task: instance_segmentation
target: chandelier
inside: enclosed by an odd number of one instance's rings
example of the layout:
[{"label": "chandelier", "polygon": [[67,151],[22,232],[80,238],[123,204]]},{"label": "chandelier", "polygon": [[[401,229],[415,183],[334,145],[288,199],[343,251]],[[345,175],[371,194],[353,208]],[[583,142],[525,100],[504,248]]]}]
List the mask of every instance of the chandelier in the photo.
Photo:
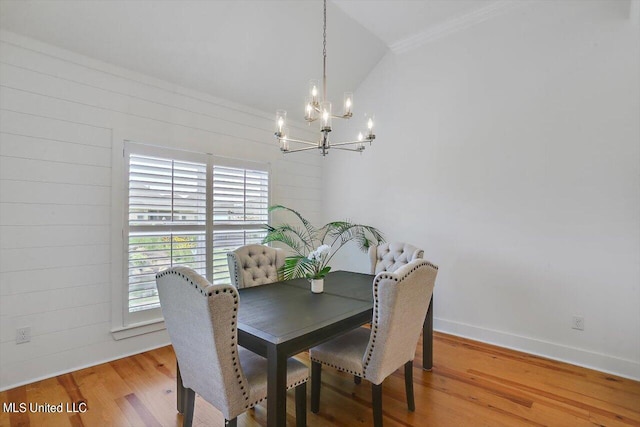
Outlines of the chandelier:
[{"label": "chandelier", "polygon": [[[276,127],[275,136],[279,143],[281,151],[286,154],[296,152],[319,149],[322,156],[326,156],[330,148],[348,151],[361,152],[365,149],[365,142],[371,144],[375,137],[373,130],[374,123],[373,116],[365,116],[366,128],[364,134],[360,132],[356,140],[341,142],[329,142],[329,133],[332,129],[332,118],[349,119],[353,116],[353,92],[344,92],[342,115],[336,115],[332,114],[332,104],[327,99],[326,54],[326,29],[327,15],[326,0],[324,0],[323,49],[323,65],[322,98],[319,97],[319,80],[310,80],[309,87],[309,93],[305,101],[304,119],[310,124],[319,120],[321,136],[317,142],[291,138],[286,123],[287,112],[283,110],[277,110],[276,117]],[[290,147],[290,143],[298,144],[295,149]]]}]

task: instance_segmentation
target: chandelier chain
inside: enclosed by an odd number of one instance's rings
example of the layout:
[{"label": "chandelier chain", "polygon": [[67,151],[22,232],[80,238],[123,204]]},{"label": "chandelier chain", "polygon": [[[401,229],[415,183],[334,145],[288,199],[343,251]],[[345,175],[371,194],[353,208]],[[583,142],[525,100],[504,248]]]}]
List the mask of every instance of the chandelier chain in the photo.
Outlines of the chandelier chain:
[{"label": "chandelier chain", "polygon": [[327,99],[326,76],[326,60],[327,56],[326,51],[326,39],[327,17],[327,4],[326,0],[324,0],[324,6],[323,41],[323,97],[325,101]]},{"label": "chandelier chain", "polygon": [[326,21],[327,21],[326,14],[326,0],[324,2],[324,15],[323,34],[323,57],[326,58],[326,26],[327,28]]}]

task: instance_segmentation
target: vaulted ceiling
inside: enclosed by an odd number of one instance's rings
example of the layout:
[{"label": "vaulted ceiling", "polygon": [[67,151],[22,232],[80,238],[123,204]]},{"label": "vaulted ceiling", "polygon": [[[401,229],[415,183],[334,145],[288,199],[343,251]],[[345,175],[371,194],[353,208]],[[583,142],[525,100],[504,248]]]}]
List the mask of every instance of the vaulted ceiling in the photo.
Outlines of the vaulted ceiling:
[{"label": "vaulted ceiling", "polygon": [[[242,0],[182,1],[132,0],[101,1],[64,0],[0,0],[0,27],[109,63],[269,112],[282,108],[302,114],[302,107],[309,79],[322,77],[322,1],[276,0]],[[416,37],[503,3],[495,0],[368,0],[335,0],[328,3],[327,66],[330,98],[339,101],[344,91],[355,90],[367,75],[390,49],[397,50]]]}]

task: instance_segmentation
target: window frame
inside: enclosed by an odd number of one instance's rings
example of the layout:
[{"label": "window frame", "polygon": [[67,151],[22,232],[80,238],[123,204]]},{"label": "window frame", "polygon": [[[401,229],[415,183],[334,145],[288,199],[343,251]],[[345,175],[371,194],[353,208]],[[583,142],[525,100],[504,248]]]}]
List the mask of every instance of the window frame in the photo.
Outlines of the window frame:
[{"label": "window frame", "polygon": [[[155,308],[129,312],[129,279],[128,275],[129,255],[129,188],[130,154],[206,164],[206,221],[204,226],[205,240],[205,267],[207,280],[213,281],[213,233],[217,230],[237,230],[247,227],[243,224],[223,224],[216,226],[213,220],[213,166],[218,166],[266,172],[268,177],[267,192],[267,206],[271,205],[272,190],[273,182],[270,163],[218,156],[210,153],[198,152],[149,144],[122,139],[122,163],[120,203],[114,203],[113,212],[119,210],[118,216],[112,216],[114,230],[119,227],[118,258],[112,267],[113,277],[118,279],[120,286],[114,286],[117,290],[117,295],[113,292],[112,323],[112,336],[117,340],[164,329],[164,322],[160,308]],[[170,225],[157,227],[171,231]],[[267,223],[271,224],[271,214],[267,215]],[[119,193],[115,188],[111,196]],[[114,175],[118,172],[113,170]]]}]

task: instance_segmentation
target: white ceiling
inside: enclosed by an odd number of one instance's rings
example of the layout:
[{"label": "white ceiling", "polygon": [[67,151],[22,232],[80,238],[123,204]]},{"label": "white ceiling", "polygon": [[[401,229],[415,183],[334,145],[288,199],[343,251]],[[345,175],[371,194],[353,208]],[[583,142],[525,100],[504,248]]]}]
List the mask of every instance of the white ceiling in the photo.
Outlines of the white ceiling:
[{"label": "white ceiling", "polygon": [[465,16],[499,2],[494,0],[376,0],[333,0],[333,2],[349,16],[371,31],[390,48],[400,42],[417,34],[429,30]]},{"label": "white ceiling", "polygon": [[[174,83],[269,112],[282,108],[302,114],[302,107],[309,78],[322,78],[322,2],[293,0],[170,0],[166,1],[140,0],[89,1],[85,0],[0,0],[0,27],[97,59]],[[354,91],[389,49],[399,42],[496,2],[492,0],[334,0],[329,3],[327,41],[329,98],[340,103],[343,91]]]}]

